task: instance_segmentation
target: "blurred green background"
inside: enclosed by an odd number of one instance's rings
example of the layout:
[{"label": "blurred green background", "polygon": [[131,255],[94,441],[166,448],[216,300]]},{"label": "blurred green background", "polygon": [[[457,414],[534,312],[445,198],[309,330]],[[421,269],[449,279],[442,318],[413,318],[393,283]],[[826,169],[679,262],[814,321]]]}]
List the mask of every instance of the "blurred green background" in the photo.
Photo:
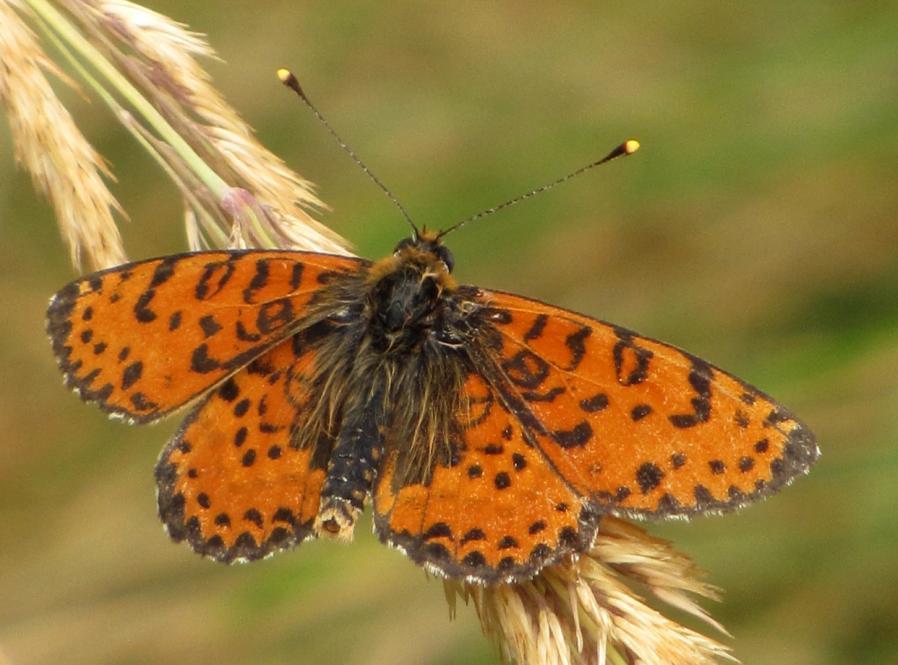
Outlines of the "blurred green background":
[{"label": "blurred green background", "polygon": [[[218,86],[270,147],[316,184],[334,211],[323,219],[369,257],[383,255],[406,231],[400,216],[273,77],[276,66],[294,67],[311,97],[421,223],[441,227],[585,163],[631,135],[643,142],[641,152],[450,237],[460,280],[519,292],[604,318],[687,348],[773,394],[801,415],[818,435],[824,455],[811,474],[775,498],[736,515],[649,527],[691,555],[726,592],[712,613],[733,632],[735,655],[747,663],[833,664],[893,662],[898,649],[898,186],[898,4],[874,2],[632,3],[602,10],[585,3],[155,2],[151,6],[207,34],[225,62],[208,63]],[[353,546],[314,542],[265,562],[228,569],[169,543],[155,516],[153,464],[178,419],[142,429],[111,421],[64,390],[42,330],[47,297],[74,276],[49,208],[14,164],[6,123],[0,130],[0,297],[4,314],[0,345],[0,650],[11,663],[493,663],[497,656],[480,633],[471,607],[449,622],[441,586],[395,552],[379,546],[364,523]],[[103,108],[68,95],[80,126],[110,162],[120,181],[114,188],[132,218],[122,231],[132,259],[184,250],[179,194]]]}]

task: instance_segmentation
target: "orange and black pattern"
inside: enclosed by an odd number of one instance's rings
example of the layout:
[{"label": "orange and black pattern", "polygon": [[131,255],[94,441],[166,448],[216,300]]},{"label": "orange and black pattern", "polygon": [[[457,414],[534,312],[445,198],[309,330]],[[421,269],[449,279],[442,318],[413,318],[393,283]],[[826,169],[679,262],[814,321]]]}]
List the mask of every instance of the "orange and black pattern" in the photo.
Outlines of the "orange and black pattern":
[{"label": "orange and black pattern", "polygon": [[393,486],[394,460],[388,460],[374,494],[375,528],[382,540],[402,549],[414,560],[451,577],[472,577],[490,582],[527,579],[544,566],[553,563],[568,553],[588,548],[596,534],[598,513],[558,474],[539,449],[532,444],[528,428],[504,404],[501,396],[480,374],[471,373],[463,388],[471,403],[460,427],[463,431],[451,461],[436,467],[430,482]]},{"label": "orange and black pattern", "polygon": [[298,317],[306,311],[314,294],[336,273],[357,269],[366,262],[351,258],[298,252],[232,251],[183,254],[120,266],[72,282],[53,297],[48,312],[48,331],[67,384],[76,389],[85,401],[96,402],[107,412],[141,423],[154,421],[187,403],[289,335]]},{"label": "orange and black pattern", "polygon": [[350,538],[360,510],[371,498],[378,537],[427,568],[445,576],[484,584],[528,580],[544,566],[591,547],[604,513],[631,517],[664,518],[730,510],[767,496],[807,470],[819,454],[812,434],[798,419],[761,392],[692,355],[627,330],[520,296],[457,285],[451,275],[452,257],[435,234],[406,239],[380,262],[304,252],[254,250],[187,254],[120,266],[73,282],[52,298],[47,327],[67,383],[106,411],[137,422],[151,422],[191,403],[192,412],[160,457],[156,472],[160,516],[173,539],[187,541],[197,552],[225,562],[257,559],[311,537]]},{"label": "orange and black pattern", "polygon": [[629,517],[675,516],[737,507],[776,490],[797,474],[806,472],[818,453],[812,434],[797,418],[756,389],[684,351],[612,325],[509,293],[484,293],[491,321],[502,337],[496,344],[496,359],[508,383],[507,401],[525,422],[530,420],[538,449],[575,490],[610,512]]},{"label": "orange and black pattern", "polygon": [[204,397],[163,451],[156,469],[160,517],[174,541],[187,540],[196,551],[222,561],[251,560],[266,556],[276,550],[296,545],[312,533],[312,526],[317,515],[321,488],[325,479],[330,442],[323,439],[316,448],[298,449],[290,436],[299,425],[309,398],[302,389],[315,356],[310,352],[304,353],[288,340],[260,356]]}]

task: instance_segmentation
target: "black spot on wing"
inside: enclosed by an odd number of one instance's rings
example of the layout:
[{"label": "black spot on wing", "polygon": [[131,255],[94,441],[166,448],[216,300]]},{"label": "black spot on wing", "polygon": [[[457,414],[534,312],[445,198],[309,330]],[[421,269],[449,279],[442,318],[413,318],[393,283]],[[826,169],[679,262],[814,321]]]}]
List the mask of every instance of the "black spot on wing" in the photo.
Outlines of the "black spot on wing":
[{"label": "black spot on wing", "polygon": [[[243,341],[254,343],[260,341],[262,337],[262,335],[258,333],[252,333],[248,331],[243,321],[238,320],[235,325],[235,330],[237,338]],[[298,337],[297,334],[294,339]]]},{"label": "black spot on wing", "polygon": [[143,363],[140,361],[136,361],[125,368],[122,375],[121,390],[127,390],[142,377]]},{"label": "black spot on wing", "polygon": [[783,422],[787,422],[793,419],[792,416],[783,409],[778,407],[774,407],[765,418],[762,424],[765,427],[771,427]]},{"label": "black spot on wing", "polygon": [[237,385],[235,380],[231,377],[224,382],[219,389],[218,395],[224,400],[229,402],[234,400],[240,393],[239,387]]},{"label": "black spot on wing", "polygon": [[556,430],[551,432],[550,435],[557,444],[563,448],[570,448],[583,446],[593,438],[593,430],[590,424],[586,421],[582,421],[570,430]]},{"label": "black spot on wing", "polygon": [[658,486],[661,482],[664,476],[663,470],[655,464],[650,462],[646,462],[639,467],[636,472],[636,481],[644,495]]},{"label": "black spot on wing", "polygon": [[157,318],[157,314],[148,307],[155,296],[155,290],[150,288],[140,295],[133,309],[135,319],[141,323],[149,323],[153,321]]},{"label": "black spot on wing", "polygon": [[295,290],[298,289],[301,283],[304,269],[304,264],[297,262],[292,267],[290,283],[291,289]]},{"label": "black spot on wing", "polygon": [[445,538],[452,539],[452,531],[449,525],[444,522],[437,522],[430,526],[424,533],[422,537],[425,540],[436,538]]},{"label": "black spot on wing", "polygon": [[689,428],[709,420],[711,413],[711,382],[714,370],[707,363],[693,356],[688,356],[692,362],[692,369],[688,377],[689,382],[696,395],[691,401],[693,412],[686,414],[675,414],[668,417],[670,421],[676,428]]},{"label": "black spot on wing", "polygon": [[565,393],[566,389],[564,387],[556,386],[545,392],[529,391],[523,391],[521,395],[525,401],[532,402],[553,402],[556,398],[558,396]]},{"label": "black spot on wing", "polygon": [[640,346],[636,342],[634,333],[625,329],[614,326],[613,328],[618,340],[613,349],[612,354],[618,382],[622,385],[627,386],[640,384],[647,378],[649,365],[654,354],[650,350]]},{"label": "black spot on wing", "polygon": [[218,294],[231,279],[235,271],[234,255],[226,260],[207,263],[199,280],[195,288],[195,297],[199,300],[206,300]]},{"label": "black spot on wing", "polygon": [[464,534],[460,541],[461,546],[469,542],[474,541],[484,540],[486,538],[485,534],[481,529],[477,528],[472,528]]},{"label": "black spot on wing", "polygon": [[294,321],[294,317],[293,306],[289,298],[281,298],[264,303],[259,309],[256,320],[256,327],[263,334],[268,334]]},{"label": "black spot on wing", "polygon": [[256,270],[254,275],[249,284],[242,292],[243,301],[248,304],[254,304],[254,300],[255,292],[264,288],[268,283],[270,272],[269,267],[269,263],[267,259],[258,259],[255,264]]},{"label": "black spot on wing", "polygon": [[528,342],[535,339],[539,339],[543,333],[548,320],[548,316],[544,314],[540,314],[535,318],[533,323],[524,336],[524,341]]},{"label": "black spot on wing", "polygon": [[246,414],[249,409],[251,405],[251,400],[248,398],[244,398],[238,402],[235,406],[233,410],[234,415],[241,418]]},{"label": "black spot on wing", "polygon": [[180,259],[178,256],[170,256],[161,260],[154,270],[149,286],[150,289],[154,289],[168,281],[174,275],[174,268]]},{"label": "black spot on wing", "polygon": [[213,315],[204,315],[199,321],[199,324],[203,332],[205,338],[212,337],[222,329],[222,325],[218,324]]},{"label": "black spot on wing", "polygon": [[221,367],[221,362],[208,356],[209,350],[207,343],[203,343],[194,349],[191,355],[191,370],[198,373],[208,373],[216,370]]},{"label": "black spot on wing", "polygon": [[585,341],[592,333],[592,329],[584,325],[577,331],[568,335],[565,340],[565,345],[569,350],[571,355],[569,363],[564,371],[574,371],[580,364],[586,352]]},{"label": "black spot on wing", "polygon": [[591,413],[600,411],[608,407],[609,401],[607,395],[603,393],[599,393],[591,397],[580,400],[580,407],[586,412]]},{"label": "black spot on wing", "polygon": [[262,515],[256,508],[251,508],[246,510],[243,516],[243,519],[252,523],[256,526],[260,528],[264,527],[264,520]]},{"label": "black spot on wing", "polygon": [[486,560],[484,556],[481,552],[475,550],[475,551],[470,552],[463,558],[462,562],[466,567],[477,568],[484,566],[486,564]]},{"label": "black spot on wing", "polygon": [[634,422],[639,421],[649,415],[652,411],[652,407],[647,404],[640,404],[633,407],[630,414],[631,418]]},{"label": "black spot on wing", "polygon": [[541,358],[529,350],[524,349],[517,352],[511,359],[503,361],[502,366],[512,383],[519,387],[532,389],[540,386],[545,380],[549,372],[549,365]]},{"label": "black spot on wing", "polygon": [[152,412],[158,409],[158,404],[150,400],[141,392],[136,392],[130,395],[130,400],[135,410],[146,412]]}]

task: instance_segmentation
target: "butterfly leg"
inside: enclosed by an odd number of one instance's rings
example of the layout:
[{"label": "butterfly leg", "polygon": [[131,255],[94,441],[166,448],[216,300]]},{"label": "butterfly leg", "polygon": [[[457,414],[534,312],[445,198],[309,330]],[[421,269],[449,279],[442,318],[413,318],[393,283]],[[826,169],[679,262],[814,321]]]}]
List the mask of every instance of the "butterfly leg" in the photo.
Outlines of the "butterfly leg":
[{"label": "butterfly leg", "polygon": [[320,506],[314,529],[318,535],[345,540],[351,539],[355,521],[364,506],[365,500],[372,490],[378,462],[383,454],[384,442],[382,423],[383,401],[380,393],[375,393],[362,408],[347,408],[348,417],[344,421],[328,464],[327,474],[321,493]]}]

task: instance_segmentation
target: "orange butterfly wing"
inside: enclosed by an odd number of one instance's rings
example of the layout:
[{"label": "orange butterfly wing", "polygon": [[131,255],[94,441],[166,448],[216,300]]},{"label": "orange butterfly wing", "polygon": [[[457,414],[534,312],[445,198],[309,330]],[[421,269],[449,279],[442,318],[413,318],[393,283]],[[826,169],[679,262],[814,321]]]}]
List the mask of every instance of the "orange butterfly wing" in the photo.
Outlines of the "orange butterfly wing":
[{"label": "orange butterfly wing", "polygon": [[156,420],[190,401],[293,332],[292,325],[304,311],[316,291],[337,271],[357,271],[368,262],[353,258],[304,252],[250,250],[182,254],[119,266],[70,283],[52,299],[48,311],[48,331],[67,384],[77,389],[83,399],[97,402],[104,410],[141,423]]},{"label": "orange butterfly wing", "polygon": [[463,389],[472,407],[458,418],[460,434],[451,462],[436,465],[428,482],[400,485],[395,480],[396,455],[387,459],[374,491],[375,528],[382,540],[405,551],[412,559],[445,576],[484,583],[524,580],[569,553],[584,551],[592,544],[602,512],[632,517],[674,517],[736,508],[773,492],[807,469],[819,454],[813,436],[799,420],[758,390],[678,349],[597,320],[511,294],[480,290],[478,298],[496,333],[483,354],[470,356],[474,367]]},{"label": "orange butterfly wing", "polygon": [[469,375],[463,389],[470,403],[469,412],[460,416],[458,424],[462,434],[455,456],[449,463],[435,466],[430,482],[396,486],[394,475],[398,455],[386,459],[374,491],[375,529],[382,541],[402,550],[415,561],[442,575],[485,583],[529,580],[538,570],[567,553],[586,549],[595,537],[597,516],[582,502],[575,491],[555,472],[539,450],[527,442],[520,424],[486,380],[476,372]]},{"label": "orange butterfly wing", "polygon": [[612,514],[633,517],[673,517],[738,507],[772,493],[806,471],[819,454],[813,435],[797,418],[766,395],[725,372],[677,348],[588,317],[508,293],[482,291],[484,301],[489,307],[489,317],[501,336],[495,350],[497,364],[510,389],[509,406],[534,430],[536,445],[566,482],[579,494]]},{"label": "orange butterfly wing", "polygon": [[156,468],[159,514],[174,541],[187,540],[196,552],[226,562],[257,559],[296,544],[311,536],[331,446],[330,441],[319,441],[313,450],[294,447],[292,435],[315,397],[309,394],[307,380],[315,363],[315,353],[292,339],[279,344],[250,363],[202,400],[164,449]]}]

